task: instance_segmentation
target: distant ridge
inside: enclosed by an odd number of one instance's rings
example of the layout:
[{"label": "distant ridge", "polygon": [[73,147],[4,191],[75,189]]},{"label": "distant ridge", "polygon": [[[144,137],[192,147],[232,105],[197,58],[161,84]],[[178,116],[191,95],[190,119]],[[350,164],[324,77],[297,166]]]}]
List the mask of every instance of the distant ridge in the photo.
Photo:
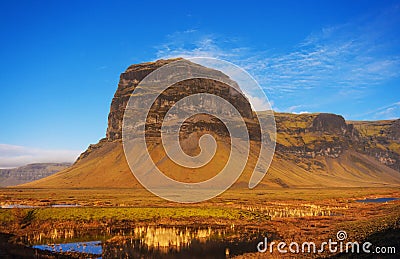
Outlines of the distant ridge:
[{"label": "distant ridge", "polygon": [[30,164],[16,168],[8,169],[0,169],[0,187],[12,186],[29,182],[37,180],[51,175],[55,173],[65,169],[71,165],[71,163],[34,163]]}]

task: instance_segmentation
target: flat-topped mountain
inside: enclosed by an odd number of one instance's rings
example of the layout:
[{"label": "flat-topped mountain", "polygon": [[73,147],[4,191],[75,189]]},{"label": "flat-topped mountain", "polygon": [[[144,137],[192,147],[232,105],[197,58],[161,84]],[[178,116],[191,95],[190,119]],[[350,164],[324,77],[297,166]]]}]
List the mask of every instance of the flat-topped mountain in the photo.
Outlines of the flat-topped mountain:
[{"label": "flat-topped mountain", "polygon": [[[173,105],[180,100],[187,96],[198,93],[210,93],[222,97],[235,106],[248,123],[251,123],[254,117],[249,101],[241,94],[239,86],[227,76],[219,71],[207,68],[182,59],[172,59],[168,60],[162,60],[130,66],[125,72],[121,74],[119,84],[111,104],[110,112],[108,118],[108,127],[106,133],[107,140],[117,140],[122,138],[122,124],[125,108],[132,93],[136,88],[141,80],[153,71],[162,66],[178,60],[180,61],[179,66],[187,65],[191,72],[191,76],[198,74],[211,74],[220,81],[203,78],[198,78],[186,80],[174,84],[166,89],[157,99],[150,109],[147,120],[146,135],[150,137],[158,137],[162,123],[162,119]],[[207,127],[212,127],[212,124],[204,125],[208,119],[204,119],[192,120],[192,123],[197,123]],[[210,102],[206,104],[213,109],[218,109],[218,104]],[[194,127],[191,132],[195,131],[196,125],[184,125],[190,127]],[[228,82],[236,87],[234,88],[222,82]],[[189,110],[194,107],[187,106],[186,109]],[[220,129],[213,127],[213,132]],[[153,89],[146,89],[149,93]],[[145,90],[139,94],[146,94]],[[214,125],[216,120],[211,120]],[[225,132],[222,128],[220,133]]]},{"label": "flat-topped mountain", "polygon": [[37,180],[51,175],[55,173],[63,170],[71,166],[71,163],[33,163],[35,164],[30,164],[16,168],[8,169],[0,169],[0,187],[10,186],[15,185],[21,184]]},{"label": "flat-topped mountain", "polygon": [[[218,148],[214,158],[204,167],[192,169],[184,168],[176,164],[167,157],[159,141],[162,118],[171,106],[183,97],[196,93],[208,93],[220,96],[234,105],[239,111],[244,119],[250,135],[251,149],[249,160],[243,173],[236,183],[235,187],[246,187],[255,164],[261,134],[267,135],[267,139],[276,139],[276,152],[270,168],[258,188],[269,187],[339,187],[400,185],[400,120],[365,122],[345,121],[341,115],[323,113],[301,114],[275,113],[276,129],[276,136],[270,132],[261,132],[255,114],[246,98],[240,94],[240,89],[233,89],[218,81],[201,78],[196,78],[175,84],[163,92],[152,106],[146,121],[146,138],[154,163],[167,175],[177,180],[189,182],[198,182],[208,179],[218,173],[223,167],[229,156],[230,148],[226,129],[220,121],[208,116],[200,115],[185,122],[179,132],[182,148],[188,154],[195,155],[198,150],[198,138],[204,133],[211,133],[217,140]],[[87,149],[72,166],[56,174],[22,186],[31,187],[141,187],[131,172],[125,158],[122,145],[122,123],[126,106],[130,96],[143,78],[158,68],[175,60],[162,60],[130,66],[120,77],[120,81],[112,102],[109,115],[106,137]],[[226,80],[231,80],[220,71],[204,68]],[[257,112],[258,117],[266,116],[266,112]],[[139,155],[144,150],[134,150]]]}]

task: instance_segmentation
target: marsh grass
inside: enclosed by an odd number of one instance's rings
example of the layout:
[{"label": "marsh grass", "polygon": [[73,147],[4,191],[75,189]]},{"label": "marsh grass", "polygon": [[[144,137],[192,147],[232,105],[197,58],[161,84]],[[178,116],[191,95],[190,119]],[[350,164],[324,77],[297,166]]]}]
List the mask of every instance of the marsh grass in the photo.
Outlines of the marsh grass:
[{"label": "marsh grass", "polygon": [[239,219],[243,219],[252,220],[256,219],[261,220],[267,220],[270,218],[261,213],[238,209],[222,208],[148,208],[132,208],[110,207],[103,208],[97,207],[78,207],[74,208],[39,208],[34,210],[30,209],[6,209],[0,210],[0,221],[5,222],[9,222],[18,221],[26,224],[34,219],[39,221],[58,220],[88,221],[109,219],[118,220],[147,221],[153,221],[159,219],[173,219],[175,220],[187,218],[210,218],[234,220]]},{"label": "marsh grass", "polygon": [[254,212],[259,212],[271,218],[272,219],[276,218],[297,217],[317,217],[317,216],[321,217],[341,215],[342,210],[346,209],[346,207],[342,207],[322,206],[310,204],[300,204],[296,205],[290,204],[275,204],[267,206],[242,206],[242,209],[246,209],[246,210]]}]

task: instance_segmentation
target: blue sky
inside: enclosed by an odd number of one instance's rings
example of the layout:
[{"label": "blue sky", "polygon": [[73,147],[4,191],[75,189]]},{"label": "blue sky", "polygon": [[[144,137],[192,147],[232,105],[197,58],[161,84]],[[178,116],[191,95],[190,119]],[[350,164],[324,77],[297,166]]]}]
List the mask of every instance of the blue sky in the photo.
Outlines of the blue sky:
[{"label": "blue sky", "polygon": [[209,56],[224,59],[244,68],[256,78],[265,91],[274,109],[283,112],[328,112],[341,114],[348,120],[370,120],[400,118],[400,1],[330,1],[175,1],[151,1],[147,3],[131,1],[1,1],[0,6],[0,59],[1,126],[0,131],[0,167],[8,167],[35,161],[72,160],[91,143],[95,143],[105,135],[109,107],[118,83],[119,76],[130,64],[177,56]]}]

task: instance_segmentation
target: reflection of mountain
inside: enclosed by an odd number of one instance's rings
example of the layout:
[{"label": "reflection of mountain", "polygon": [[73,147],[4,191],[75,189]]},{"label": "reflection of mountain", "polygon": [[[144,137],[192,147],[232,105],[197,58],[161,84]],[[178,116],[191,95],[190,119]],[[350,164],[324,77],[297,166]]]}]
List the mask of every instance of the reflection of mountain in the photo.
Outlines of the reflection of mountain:
[{"label": "reflection of mountain", "polygon": [[106,242],[111,243],[118,243],[122,240],[129,239],[135,239],[140,240],[140,242],[143,247],[154,248],[158,248],[162,252],[167,252],[172,249],[178,251],[184,247],[189,247],[194,239],[203,243],[209,239],[213,236],[217,237],[221,239],[225,233],[225,231],[219,229],[215,230],[210,228],[206,229],[191,229],[187,228],[185,229],[172,227],[168,228],[160,227],[142,226],[144,227],[135,227],[133,230],[133,236],[129,237],[124,237],[118,236]]},{"label": "reflection of mountain", "polygon": [[72,163],[37,163],[10,169],[0,169],[0,187],[10,186],[24,183],[33,181],[49,176],[66,168],[70,166]]},{"label": "reflection of mountain", "polygon": [[248,230],[247,235],[243,235],[244,231],[240,231],[232,229],[214,229],[210,228],[206,229],[184,228],[186,229],[172,227],[168,228],[158,227],[136,227],[131,236],[117,236],[103,243],[103,251],[102,256],[105,258],[226,258],[226,255],[235,255],[242,254],[246,252],[254,251],[258,240],[263,233]]},{"label": "reflection of mountain", "polygon": [[[296,114],[275,113],[277,131],[275,156],[267,175],[259,186],[278,187],[339,187],[400,185],[400,120],[368,122],[347,122],[339,115],[321,113],[317,114]],[[246,187],[256,160],[259,142],[260,132],[246,99],[227,89],[225,85],[206,79],[194,79],[175,85],[164,92],[153,106],[147,121],[149,130],[146,134],[152,158],[159,168],[167,175],[175,179],[187,182],[197,182],[211,178],[223,168],[229,155],[230,147],[225,128],[219,121],[206,117],[199,116],[187,121],[180,133],[182,147],[187,154],[195,155],[198,151],[197,140],[204,133],[211,133],[217,138],[218,148],[215,156],[207,166],[195,169],[186,169],[174,163],[166,155],[158,140],[162,115],[178,100],[190,93],[205,92],[218,95],[233,103],[244,117],[252,140],[250,157],[244,172],[237,182],[235,187]],[[171,60],[161,60],[156,62],[145,63],[131,66],[121,75],[119,84],[111,105],[108,121],[107,137],[96,144],[91,146],[81,155],[73,166],[59,173],[23,186],[35,187],[141,187],[131,173],[124,155],[121,138],[122,120],[126,105],[131,94],[140,81],[150,73]],[[274,138],[273,134],[262,132],[269,138]],[[134,150],[135,154],[139,155],[145,150]],[[222,77],[227,77],[218,71],[212,71]],[[265,116],[265,112],[260,112],[259,117]]]},{"label": "reflection of mountain", "polygon": [[[138,226],[133,228],[115,230],[92,229],[88,230],[80,229],[48,229],[42,232],[34,233],[26,236],[26,242],[36,248],[52,251],[75,252],[79,252],[81,257],[89,257],[89,255],[100,255],[104,258],[226,258],[226,254],[235,255],[253,251],[260,238],[265,236],[265,233],[255,229],[235,229],[233,226],[224,228],[182,227]],[[274,237],[274,235],[269,234],[270,239]]]}]

